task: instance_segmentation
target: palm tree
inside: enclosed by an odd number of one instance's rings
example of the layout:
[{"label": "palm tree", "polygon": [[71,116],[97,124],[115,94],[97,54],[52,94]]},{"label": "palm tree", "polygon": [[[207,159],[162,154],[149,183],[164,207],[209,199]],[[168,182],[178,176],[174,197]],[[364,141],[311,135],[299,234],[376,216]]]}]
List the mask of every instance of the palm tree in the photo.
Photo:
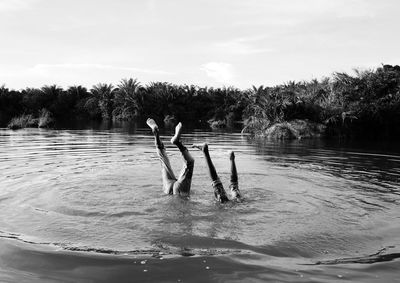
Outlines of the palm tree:
[{"label": "palm tree", "polygon": [[2,124],[6,122],[14,116],[21,114],[22,110],[22,96],[20,92],[18,92],[11,90],[11,91],[3,85],[0,88],[0,124]]},{"label": "palm tree", "polygon": [[139,116],[142,112],[143,108],[143,96],[142,96],[140,83],[135,79],[129,78],[131,79],[122,79],[118,85],[118,89],[115,93],[114,103],[115,107],[113,113],[114,117],[121,119],[132,119]]},{"label": "palm tree", "polygon": [[173,105],[171,102],[174,98],[174,94],[172,91],[173,86],[169,83],[165,82],[151,82],[146,86],[145,99],[146,97],[145,112],[148,116],[154,116],[159,120],[163,120],[166,115],[173,115],[172,111]]},{"label": "palm tree", "polygon": [[74,108],[75,114],[81,116],[85,116],[85,105],[87,101],[90,97],[90,93],[88,91],[85,87],[78,85],[74,85],[76,86],[70,86],[67,90],[68,95],[73,98],[74,104]]},{"label": "palm tree", "polygon": [[54,108],[56,103],[59,96],[59,95],[63,93],[63,89],[60,87],[56,85],[46,85],[41,88],[41,90],[43,98],[44,101],[42,101],[44,108]]},{"label": "palm tree", "polygon": [[76,97],[77,100],[86,98],[90,95],[87,89],[87,88],[84,87],[80,85],[73,85],[75,86],[70,86],[67,90],[68,93],[72,96]]},{"label": "palm tree", "polygon": [[94,101],[90,101],[92,108],[93,106],[93,102],[97,101],[101,114],[102,117],[106,119],[110,119],[112,118],[113,106],[113,102],[114,98],[115,90],[114,86],[112,84],[100,83],[98,84],[93,86],[91,90],[93,97],[92,97]]}]

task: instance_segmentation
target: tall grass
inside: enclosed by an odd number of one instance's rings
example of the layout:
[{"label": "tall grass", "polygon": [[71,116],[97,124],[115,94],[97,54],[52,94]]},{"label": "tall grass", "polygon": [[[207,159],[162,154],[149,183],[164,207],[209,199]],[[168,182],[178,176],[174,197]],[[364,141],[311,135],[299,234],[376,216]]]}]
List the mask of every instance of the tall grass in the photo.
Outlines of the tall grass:
[{"label": "tall grass", "polygon": [[38,127],[40,128],[44,128],[48,127],[53,123],[53,119],[51,113],[46,109],[42,109],[39,116],[38,121]]},{"label": "tall grass", "polygon": [[29,114],[27,115],[22,115],[18,117],[12,118],[8,125],[6,126],[10,129],[14,129],[13,130],[30,127],[37,127],[38,125],[38,120],[33,118],[33,116]]}]

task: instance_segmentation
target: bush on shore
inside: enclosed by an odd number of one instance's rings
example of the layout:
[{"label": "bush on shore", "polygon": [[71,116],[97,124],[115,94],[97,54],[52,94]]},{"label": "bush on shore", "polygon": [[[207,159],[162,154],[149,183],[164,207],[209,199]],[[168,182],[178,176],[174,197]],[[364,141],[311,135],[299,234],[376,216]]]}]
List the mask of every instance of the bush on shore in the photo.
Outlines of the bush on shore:
[{"label": "bush on shore", "polygon": [[248,102],[243,114],[244,120],[244,130],[261,136],[267,129],[277,124],[298,119],[326,125],[324,133],[327,137],[350,138],[387,139],[400,139],[400,66],[384,65],[376,70],[356,71],[354,76],[344,73],[335,73],[332,78],[326,78],[319,81],[315,80],[308,82],[292,82],[273,87],[255,87],[247,93]]},{"label": "bush on shore", "polygon": [[297,119],[295,120],[273,124],[262,132],[257,134],[258,136],[270,139],[282,140],[291,139],[302,139],[317,138],[324,137],[325,135],[326,126],[323,124],[312,122],[308,120],[301,120]]},{"label": "bush on shore", "polygon": [[53,122],[53,119],[51,113],[46,109],[42,109],[40,113],[40,115],[38,119],[38,127],[41,128],[46,128],[50,126]]},{"label": "bush on shore", "polygon": [[34,119],[32,115],[28,114],[29,115],[22,115],[18,117],[12,118],[7,127],[10,129],[14,129],[12,130],[30,127],[37,127],[38,125],[38,119]]}]

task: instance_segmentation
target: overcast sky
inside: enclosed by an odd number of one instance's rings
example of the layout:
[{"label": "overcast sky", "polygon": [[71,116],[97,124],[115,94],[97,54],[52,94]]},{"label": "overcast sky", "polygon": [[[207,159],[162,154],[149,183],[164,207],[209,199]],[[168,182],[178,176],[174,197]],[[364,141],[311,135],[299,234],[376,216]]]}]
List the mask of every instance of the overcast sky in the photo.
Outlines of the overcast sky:
[{"label": "overcast sky", "polygon": [[376,68],[382,64],[400,64],[400,1],[395,0],[185,0],[0,0],[0,85],[4,83],[10,88],[40,87],[46,84],[57,84],[64,87],[80,84],[89,87],[99,82],[116,84],[122,78],[134,77],[144,84],[153,81],[214,86],[230,85],[242,88],[261,85],[271,86],[293,80],[307,80],[331,75],[335,71],[351,72],[353,68]]}]

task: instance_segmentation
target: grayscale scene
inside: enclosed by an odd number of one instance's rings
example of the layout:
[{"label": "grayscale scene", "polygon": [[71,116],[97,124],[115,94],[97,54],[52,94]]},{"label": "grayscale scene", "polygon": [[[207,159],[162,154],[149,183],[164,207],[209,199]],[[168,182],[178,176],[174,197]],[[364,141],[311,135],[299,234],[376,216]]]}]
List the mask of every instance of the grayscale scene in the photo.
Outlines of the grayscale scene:
[{"label": "grayscale scene", "polygon": [[392,282],[399,282],[400,258],[400,46],[400,2],[395,0],[50,0],[0,0],[0,282]]}]

